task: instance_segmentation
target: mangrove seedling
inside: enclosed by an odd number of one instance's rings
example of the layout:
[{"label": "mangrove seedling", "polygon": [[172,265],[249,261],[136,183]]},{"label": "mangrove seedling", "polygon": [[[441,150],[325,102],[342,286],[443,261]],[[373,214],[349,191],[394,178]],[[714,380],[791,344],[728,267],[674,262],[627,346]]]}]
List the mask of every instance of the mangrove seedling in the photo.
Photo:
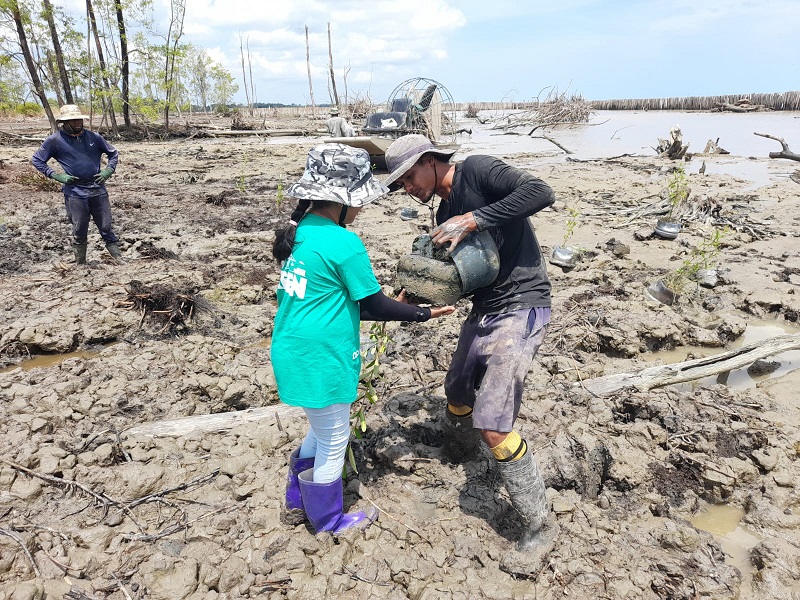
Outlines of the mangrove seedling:
[{"label": "mangrove seedling", "polygon": [[678,268],[666,275],[663,279],[664,284],[677,295],[684,293],[692,281],[696,281],[699,271],[714,268],[722,248],[723,240],[731,232],[728,227],[721,229],[715,227],[710,235],[702,240],[691,252]]},{"label": "mangrove seedling", "polygon": [[567,219],[566,228],[563,240],[562,246],[567,247],[568,242],[574,233],[575,228],[577,225],[579,215],[580,217],[580,212],[576,209],[572,207],[567,207],[566,210],[568,218]]},{"label": "mangrove seedling", "polygon": [[[359,393],[353,408],[358,408],[351,416],[351,434],[358,439],[362,439],[367,429],[365,408],[370,405],[374,405],[378,400],[378,386],[382,384],[381,360],[387,350],[389,343],[393,340],[386,330],[386,322],[372,322],[369,333],[369,342],[361,349],[362,361],[362,369],[359,382]],[[347,460],[354,473],[358,473],[351,443],[347,450]]]},{"label": "mangrove seedling", "polygon": [[675,169],[668,183],[667,195],[670,208],[669,213],[669,218],[674,221],[677,208],[687,200],[691,191],[689,187],[684,168],[678,165]]}]

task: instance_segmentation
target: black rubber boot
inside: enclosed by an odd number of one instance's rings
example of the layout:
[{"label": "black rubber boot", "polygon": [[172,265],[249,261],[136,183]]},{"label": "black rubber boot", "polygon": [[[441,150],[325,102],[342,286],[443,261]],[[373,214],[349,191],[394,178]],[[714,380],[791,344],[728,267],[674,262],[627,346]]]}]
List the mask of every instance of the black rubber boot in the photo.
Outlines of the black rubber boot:
[{"label": "black rubber boot", "polygon": [[106,244],[106,248],[109,254],[115,259],[119,259],[123,256],[116,242],[111,242]]},{"label": "black rubber boot", "polygon": [[79,244],[75,243],[73,246],[75,257],[75,263],[78,265],[82,265],[86,263],[87,247],[87,243]]},{"label": "black rubber boot", "polygon": [[522,534],[516,545],[516,550],[503,557],[500,566],[501,570],[511,573],[529,576],[536,575],[545,565],[549,554],[555,544],[559,528],[546,497],[544,481],[529,450],[521,458],[512,462],[497,462],[501,474],[512,503],[521,518]]},{"label": "black rubber boot", "polygon": [[465,462],[475,458],[480,449],[481,443],[480,431],[474,428],[471,414],[467,416],[457,416],[450,411],[445,403],[443,414],[441,418],[444,441],[442,452],[452,462]]}]

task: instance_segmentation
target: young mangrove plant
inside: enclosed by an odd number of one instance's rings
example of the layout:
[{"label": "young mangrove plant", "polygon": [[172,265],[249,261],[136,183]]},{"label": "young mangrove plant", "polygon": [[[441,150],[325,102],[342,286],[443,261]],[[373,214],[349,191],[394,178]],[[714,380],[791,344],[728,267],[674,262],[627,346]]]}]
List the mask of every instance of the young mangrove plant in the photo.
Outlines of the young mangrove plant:
[{"label": "young mangrove plant", "polygon": [[730,232],[730,228],[726,227],[721,229],[715,227],[709,236],[704,237],[677,269],[667,274],[663,279],[665,284],[677,295],[686,291],[691,282],[696,281],[699,271],[714,268],[722,249],[724,239]]},{"label": "young mangrove plant", "polygon": [[685,170],[682,166],[678,166],[674,170],[667,187],[668,192],[667,196],[670,209],[668,217],[670,220],[674,221],[676,217],[676,211],[688,198],[690,193],[690,189],[686,175]]},{"label": "young mangrove plant", "polygon": [[[359,393],[353,407],[356,411],[351,414],[351,435],[358,439],[362,439],[367,430],[366,417],[366,408],[378,402],[378,387],[383,383],[383,375],[381,371],[381,361],[387,350],[388,346],[393,340],[386,330],[386,322],[373,322],[369,331],[369,343],[361,349],[362,359],[362,369],[359,384]],[[347,461],[354,472],[358,473],[356,463],[351,444],[347,448]]]},{"label": "young mangrove plant", "polygon": [[580,216],[580,212],[575,207],[566,207],[567,217],[567,221],[562,246],[567,248],[568,241],[573,235],[578,222],[578,217]]}]

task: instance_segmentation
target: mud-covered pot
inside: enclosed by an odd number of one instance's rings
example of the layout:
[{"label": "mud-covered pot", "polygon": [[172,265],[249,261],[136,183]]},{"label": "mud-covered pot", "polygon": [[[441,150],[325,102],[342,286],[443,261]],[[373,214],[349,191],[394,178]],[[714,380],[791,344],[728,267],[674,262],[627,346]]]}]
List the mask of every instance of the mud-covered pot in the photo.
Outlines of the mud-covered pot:
[{"label": "mud-covered pot", "polygon": [[458,299],[492,283],[499,273],[499,254],[493,240],[488,232],[477,232],[471,234],[464,240],[458,244],[450,255],[444,248],[436,248],[428,235],[418,236],[412,244],[412,253],[400,258],[397,268],[398,284],[418,300],[429,302],[435,305],[447,305],[455,303]]},{"label": "mud-covered pot", "polygon": [[667,286],[662,280],[658,280],[645,288],[644,295],[649,300],[656,301],[666,305],[673,305],[677,299],[678,294]]}]

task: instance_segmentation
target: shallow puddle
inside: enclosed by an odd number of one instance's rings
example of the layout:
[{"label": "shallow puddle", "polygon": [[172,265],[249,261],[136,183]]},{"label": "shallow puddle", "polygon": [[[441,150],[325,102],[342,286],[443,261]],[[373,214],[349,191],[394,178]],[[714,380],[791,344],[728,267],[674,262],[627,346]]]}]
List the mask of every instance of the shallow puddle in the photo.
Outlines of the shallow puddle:
[{"label": "shallow puddle", "polygon": [[[800,333],[800,329],[779,321],[772,320],[752,321],[747,327],[743,335],[725,348],[714,349],[695,347],[681,347],[671,350],[654,352],[646,357],[647,360],[658,361],[664,364],[672,364],[688,360],[689,354],[693,358],[709,357],[777,336]],[[676,384],[676,387],[687,386],[687,389],[694,386],[719,384],[726,385],[734,389],[745,389],[754,388],[759,382],[779,377],[800,368],[800,350],[793,350],[764,358],[763,361],[780,363],[779,367],[771,374],[755,375],[748,373],[748,367],[724,372],[689,383]]]},{"label": "shallow puddle", "polygon": [[749,558],[750,550],[760,542],[761,538],[740,523],[745,513],[743,509],[726,504],[710,505],[704,506],[690,521],[697,528],[711,533],[720,544],[726,555],[726,562],[739,569],[744,578],[750,578],[753,568]]},{"label": "shallow puddle", "polygon": [[26,371],[36,368],[45,368],[55,366],[70,358],[76,358],[89,359],[96,356],[105,349],[120,342],[111,342],[100,347],[72,352],[36,355],[17,364],[11,365],[0,369],[0,374],[9,372],[15,369],[21,368]]},{"label": "shallow puddle", "polygon": [[81,358],[86,359],[91,358],[99,354],[100,350],[94,350],[90,351],[80,351],[58,354],[36,355],[17,364],[0,369],[0,374],[9,372],[20,367],[24,370],[30,370],[36,368],[44,368],[56,365],[70,358]]}]

